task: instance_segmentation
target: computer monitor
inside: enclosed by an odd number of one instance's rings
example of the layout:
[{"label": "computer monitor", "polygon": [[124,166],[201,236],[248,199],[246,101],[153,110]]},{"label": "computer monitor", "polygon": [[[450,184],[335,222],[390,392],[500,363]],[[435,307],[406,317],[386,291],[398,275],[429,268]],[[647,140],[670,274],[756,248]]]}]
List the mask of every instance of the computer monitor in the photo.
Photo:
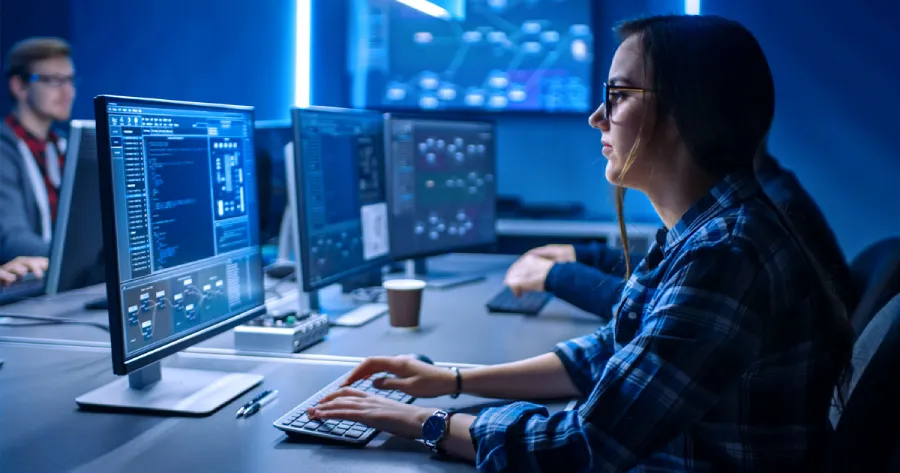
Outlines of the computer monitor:
[{"label": "computer monitor", "polygon": [[593,24],[595,0],[442,0],[438,1],[354,0],[349,51],[353,106],[388,111],[403,111],[497,113],[552,113],[583,114],[591,111],[596,101],[596,72],[594,28]]},{"label": "computer monitor", "polygon": [[483,279],[481,274],[446,274],[428,273],[424,263],[425,257],[496,243],[496,199],[497,191],[496,172],[495,127],[491,121],[464,120],[388,114],[385,123],[387,148],[389,218],[392,254],[395,260],[418,259],[417,274],[433,288],[444,288]]},{"label": "computer monitor", "polygon": [[73,120],[70,129],[70,145],[60,188],[59,203],[46,280],[46,292],[51,295],[105,282],[105,272],[99,190],[99,175],[95,124],[93,120]]},{"label": "computer monitor", "polygon": [[292,134],[291,121],[287,120],[275,120],[257,121],[255,125],[255,137],[257,172],[259,177],[258,196],[260,208],[260,221],[262,230],[261,241],[266,242],[273,242],[279,235],[282,218],[287,207],[287,195],[284,158],[286,145],[292,141]]},{"label": "computer monitor", "polygon": [[293,108],[292,115],[294,134],[292,159],[287,159],[288,191],[291,207],[294,211],[295,254],[302,287],[310,298],[310,308],[328,314],[333,321],[344,316],[352,317],[351,310],[370,311],[375,307],[386,311],[384,304],[358,306],[338,303],[330,306],[318,301],[317,290],[367,271],[378,270],[390,261],[385,175],[383,115],[372,111],[319,107]]},{"label": "computer monitor", "polygon": [[254,108],[108,96],[95,97],[101,204],[113,373],[127,376],[76,399],[81,407],[161,411],[171,413],[201,415],[210,413],[262,381],[261,375],[160,368],[162,358],[265,314],[253,137]]}]

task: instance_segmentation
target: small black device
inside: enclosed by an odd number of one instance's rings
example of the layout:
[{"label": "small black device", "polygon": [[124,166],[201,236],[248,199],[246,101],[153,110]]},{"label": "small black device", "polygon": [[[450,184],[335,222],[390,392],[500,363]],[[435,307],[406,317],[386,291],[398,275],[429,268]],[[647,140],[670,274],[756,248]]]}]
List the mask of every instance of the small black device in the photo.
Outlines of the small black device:
[{"label": "small black device", "polygon": [[421,354],[410,354],[410,356],[414,358],[427,364],[429,364],[433,365],[434,363],[430,358],[425,355]]},{"label": "small black device", "polygon": [[490,300],[486,304],[488,311],[494,313],[516,313],[528,315],[537,315],[552,298],[551,294],[544,292],[527,292],[518,297],[506,286],[501,291]]}]

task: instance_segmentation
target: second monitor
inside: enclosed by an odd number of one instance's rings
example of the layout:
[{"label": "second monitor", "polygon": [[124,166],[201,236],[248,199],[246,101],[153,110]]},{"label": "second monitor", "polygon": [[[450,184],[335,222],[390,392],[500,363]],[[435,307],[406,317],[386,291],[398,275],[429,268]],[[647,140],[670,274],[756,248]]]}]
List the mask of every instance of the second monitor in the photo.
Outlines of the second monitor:
[{"label": "second monitor", "polygon": [[294,241],[297,269],[304,290],[310,297],[310,309],[327,313],[335,325],[355,325],[387,312],[387,304],[371,303],[359,307],[331,300],[328,308],[319,305],[318,290],[366,271],[377,271],[391,260],[386,190],[382,114],[371,111],[318,107],[292,109],[294,137],[293,155],[286,159],[290,206],[294,211]]},{"label": "second monitor", "polygon": [[392,254],[395,260],[419,259],[416,271],[432,288],[448,287],[484,278],[475,274],[439,274],[424,268],[425,257],[496,243],[496,174],[495,127],[491,121],[441,119],[399,115],[387,115],[386,124],[388,197],[391,214],[390,234]]}]

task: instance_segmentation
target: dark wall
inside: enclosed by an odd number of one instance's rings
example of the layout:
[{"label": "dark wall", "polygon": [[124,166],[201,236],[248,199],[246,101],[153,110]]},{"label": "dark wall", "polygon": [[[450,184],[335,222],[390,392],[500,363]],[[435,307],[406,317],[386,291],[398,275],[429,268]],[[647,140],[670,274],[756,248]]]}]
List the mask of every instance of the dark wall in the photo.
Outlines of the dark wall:
[{"label": "dark wall", "polygon": [[[17,41],[32,36],[55,36],[70,40],[69,29],[69,0],[0,0],[0,62],[5,68],[7,51]],[[0,91],[0,113],[5,115],[11,105],[5,73],[2,77],[3,86]]]},{"label": "dark wall", "polygon": [[900,81],[900,3],[870,0],[849,3],[832,0],[756,0],[752,3],[727,0],[703,0],[704,12],[719,14],[741,21],[757,36],[768,57],[776,82],[776,117],[769,146],[783,164],[793,169],[822,208],[848,257],[852,257],[874,240],[900,233],[900,157],[896,119],[900,104],[897,88]]},{"label": "dark wall", "polygon": [[88,1],[72,0],[70,28],[72,43],[76,47],[74,58],[82,77],[74,113],[77,118],[93,117],[92,98],[99,94],[116,94],[256,106],[257,119],[288,118],[288,109],[293,103],[294,51],[294,2],[290,0],[245,1],[241,0],[159,0],[149,1],[93,0]]}]

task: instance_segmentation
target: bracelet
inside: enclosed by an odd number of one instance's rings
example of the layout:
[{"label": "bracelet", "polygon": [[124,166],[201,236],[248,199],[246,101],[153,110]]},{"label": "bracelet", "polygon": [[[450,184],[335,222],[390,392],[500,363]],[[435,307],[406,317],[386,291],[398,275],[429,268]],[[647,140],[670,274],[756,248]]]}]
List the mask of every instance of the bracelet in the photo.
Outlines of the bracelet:
[{"label": "bracelet", "polygon": [[462,391],[462,379],[460,371],[457,367],[450,367],[450,370],[454,372],[456,379],[456,392],[449,397],[454,399],[458,398]]}]

